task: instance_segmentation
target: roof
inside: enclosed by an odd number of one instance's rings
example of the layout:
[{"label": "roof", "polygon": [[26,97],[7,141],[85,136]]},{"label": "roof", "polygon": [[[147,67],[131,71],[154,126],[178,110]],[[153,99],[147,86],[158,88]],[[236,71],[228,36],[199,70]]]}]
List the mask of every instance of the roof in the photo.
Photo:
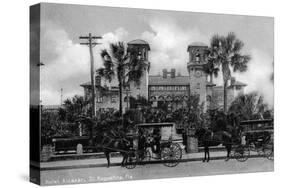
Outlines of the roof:
[{"label": "roof", "polygon": [[57,110],[63,106],[59,105],[44,105],[41,107],[45,110]]},{"label": "roof", "polygon": [[[190,85],[190,77],[188,76],[177,76],[174,78],[169,77],[165,78],[162,78],[164,77],[159,75],[157,76],[149,76],[149,84],[147,85],[163,86],[167,85],[168,86],[173,86],[173,85],[177,86],[181,86]],[[208,86],[215,86],[215,84],[213,84],[207,81],[206,84]]]},{"label": "roof", "polygon": [[240,124],[241,125],[256,124],[269,123],[273,123],[273,119],[259,119],[257,120],[251,120],[241,121]]},{"label": "roof", "polygon": [[[111,91],[118,91],[119,89],[119,87],[117,86],[101,86],[95,85],[97,89],[103,89]],[[91,82],[87,82],[82,84],[79,86],[86,87],[91,87]]]},{"label": "roof", "polygon": [[162,77],[164,76],[149,76],[149,85],[189,85],[189,76],[177,76],[174,78],[169,77],[165,78]]},{"label": "roof", "polygon": [[190,46],[208,46],[208,45],[202,42],[194,42],[189,45]]},{"label": "roof", "polygon": [[231,83],[231,86],[246,86],[248,85],[244,83],[239,81],[235,81],[234,83]]},{"label": "roof", "polygon": [[133,45],[131,44],[136,45],[147,45],[150,51],[150,47],[149,44],[145,41],[141,39],[135,39],[137,40],[133,40],[129,42],[128,41],[128,45]]},{"label": "roof", "polygon": [[171,127],[175,125],[175,123],[145,123],[141,124],[138,124],[135,126],[140,127],[144,127],[148,128],[149,127]]},{"label": "roof", "polygon": [[[158,76],[150,75],[149,77],[149,81],[148,85],[151,86],[151,85],[160,86],[183,86],[190,85],[190,81],[189,76],[177,76],[174,78],[169,77],[165,78],[162,77],[164,76],[156,75]],[[91,86],[91,82],[87,82],[80,85],[80,86],[84,87],[88,87]],[[207,82],[207,86],[214,86],[216,85],[209,82]],[[112,86],[114,87],[110,87],[109,89],[113,90],[117,88],[118,88],[118,86],[116,87]]]},{"label": "roof", "polygon": [[84,87],[87,86],[91,86],[91,82],[89,81],[90,82],[86,82],[80,85],[80,86]]}]

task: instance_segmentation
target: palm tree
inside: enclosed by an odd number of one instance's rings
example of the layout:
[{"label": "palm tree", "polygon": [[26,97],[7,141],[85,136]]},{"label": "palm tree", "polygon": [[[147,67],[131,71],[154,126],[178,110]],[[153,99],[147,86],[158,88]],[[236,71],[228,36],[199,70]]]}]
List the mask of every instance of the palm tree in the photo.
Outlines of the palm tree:
[{"label": "palm tree", "polygon": [[213,62],[214,65],[218,67],[221,66],[222,70],[223,77],[224,99],[224,112],[228,111],[227,110],[227,84],[231,77],[231,67],[234,72],[238,71],[242,72],[246,71],[248,67],[248,62],[250,61],[251,57],[248,55],[241,55],[241,51],[244,45],[244,43],[236,37],[236,36],[233,32],[229,32],[227,36],[224,36],[214,35],[211,39],[209,59],[209,62]]},{"label": "palm tree", "polygon": [[235,114],[239,116],[241,120],[259,119],[263,119],[263,116],[265,112],[269,110],[268,105],[263,102],[263,97],[258,95],[257,93],[253,92],[254,93],[244,94],[246,95],[241,95],[234,100],[231,104],[229,108],[229,113],[231,113]]},{"label": "palm tree", "polygon": [[111,43],[109,51],[105,49],[101,51],[101,55],[103,62],[103,67],[97,70],[97,74],[110,82],[113,80],[116,75],[119,87],[119,112],[122,117],[122,93],[125,86],[131,82],[134,82],[139,85],[140,83],[140,79],[143,75],[144,71],[149,68],[149,63],[141,59],[139,55],[140,52],[135,48],[131,48],[126,50],[126,48],[123,42],[116,43]]},{"label": "palm tree", "polygon": [[212,85],[213,83],[213,76],[217,77],[219,72],[219,68],[216,65],[213,58],[209,58],[207,64],[205,64],[203,68],[205,73],[209,75],[210,75],[210,81]]},{"label": "palm tree", "polygon": [[[69,98],[64,101],[63,106],[64,108],[60,110],[66,111],[65,112],[66,120],[69,122],[74,122],[77,117],[83,114],[84,114],[85,107],[86,107],[88,103],[89,102],[85,100],[83,96],[80,96],[76,95],[72,98]],[[63,115],[64,114],[62,111],[59,113]]]}]

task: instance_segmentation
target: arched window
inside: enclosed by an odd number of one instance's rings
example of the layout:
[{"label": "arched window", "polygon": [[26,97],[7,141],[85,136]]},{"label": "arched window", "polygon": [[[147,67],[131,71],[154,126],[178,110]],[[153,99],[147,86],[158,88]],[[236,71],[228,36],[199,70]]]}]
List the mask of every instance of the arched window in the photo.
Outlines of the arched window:
[{"label": "arched window", "polygon": [[147,56],[146,52],[146,49],[144,47],[142,50],[142,58],[145,59],[146,59],[146,54]]},{"label": "arched window", "polygon": [[198,53],[196,53],[195,57],[195,61],[198,62],[200,61],[200,54]]},{"label": "arched window", "polygon": [[172,101],[172,96],[168,95],[166,98],[167,101]]},{"label": "arched window", "polygon": [[156,97],[155,96],[151,96],[150,99],[150,101],[156,101]]},{"label": "arched window", "polygon": [[164,101],[165,99],[166,98],[162,95],[161,94],[158,98],[159,101]]},{"label": "arched window", "polygon": [[124,102],[129,102],[129,96],[125,96],[124,98]]}]

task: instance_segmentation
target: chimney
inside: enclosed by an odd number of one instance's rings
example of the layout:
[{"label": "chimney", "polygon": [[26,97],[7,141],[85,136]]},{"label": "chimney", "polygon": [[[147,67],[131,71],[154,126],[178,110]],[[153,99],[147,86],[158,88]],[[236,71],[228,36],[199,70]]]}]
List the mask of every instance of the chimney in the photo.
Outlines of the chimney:
[{"label": "chimney", "polygon": [[167,70],[168,69],[163,69],[163,78],[167,78],[167,72],[168,74]]},{"label": "chimney", "polygon": [[171,78],[175,78],[176,72],[177,71],[173,68],[174,69],[171,69],[170,75],[171,73]]}]

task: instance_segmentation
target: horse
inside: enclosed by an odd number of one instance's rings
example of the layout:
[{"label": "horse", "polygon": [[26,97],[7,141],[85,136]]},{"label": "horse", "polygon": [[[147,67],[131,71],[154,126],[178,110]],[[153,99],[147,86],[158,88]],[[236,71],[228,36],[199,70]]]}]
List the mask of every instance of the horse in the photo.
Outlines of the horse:
[{"label": "horse", "polygon": [[110,167],[110,153],[113,152],[120,152],[123,158],[121,164],[121,166],[124,166],[124,163],[127,161],[128,157],[128,152],[130,148],[130,141],[128,140],[124,137],[115,137],[109,136],[105,133],[103,136],[102,143],[101,141],[100,147],[103,151],[104,155],[106,156],[107,162],[107,167]]},{"label": "horse", "polygon": [[228,161],[229,160],[232,147],[232,137],[230,133],[226,131],[222,131],[214,132],[209,129],[204,128],[200,128],[196,130],[195,135],[198,139],[203,141],[204,153],[204,157],[203,162],[205,162],[205,161],[209,162],[210,158],[210,154],[209,149],[210,146],[217,146],[221,144],[223,144],[225,147],[227,151],[226,161]]}]

